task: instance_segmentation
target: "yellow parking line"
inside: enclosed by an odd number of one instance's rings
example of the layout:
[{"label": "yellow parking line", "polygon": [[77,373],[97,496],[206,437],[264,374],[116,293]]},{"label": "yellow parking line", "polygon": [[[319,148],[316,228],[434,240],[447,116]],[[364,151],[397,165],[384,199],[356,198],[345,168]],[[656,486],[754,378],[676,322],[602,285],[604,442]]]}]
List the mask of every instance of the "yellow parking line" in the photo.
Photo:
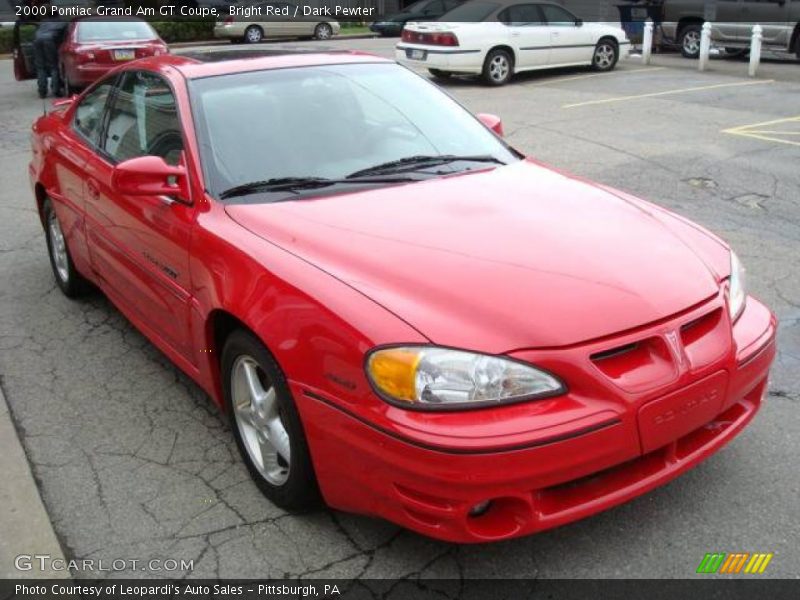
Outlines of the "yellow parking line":
[{"label": "yellow parking line", "polygon": [[762,128],[788,123],[800,123],[800,116],[778,119],[757,123],[739,126],[723,130],[722,133],[741,136],[776,143],[795,146],[800,146],[800,142],[774,136],[795,136],[800,135],[800,131],[778,131]]},{"label": "yellow parking line", "polygon": [[561,107],[564,109],[586,106],[620,102],[648,98],[687,93],[710,90],[733,87],[738,87],[769,84],[774,83],[774,80],[764,80],[762,81],[750,81],[729,83],[725,83],[703,86],[671,90],[628,96],[616,97],[564,105]]},{"label": "yellow parking line", "polygon": [[740,132],[726,131],[722,133],[728,133],[733,135],[737,135],[743,137],[749,137],[755,139],[777,143],[795,146],[800,146],[800,142],[761,135],[748,133],[749,132]]},{"label": "yellow parking line", "polygon": [[530,84],[520,84],[524,87],[537,87],[557,83],[600,77],[615,75],[649,72],[657,71],[666,69],[666,67],[652,67],[650,68],[643,68],[628,70],[616,70],[611,72],[587,74],[582,75],[557,78],[539,82],[535,82]]},{"label": "yellow parking line", "polygon": [[746,133],[750,133],[766,135],[782,135],[789,136],[796,135],[794,136],[800,135],[800,131],[782,131],[760,130],[746,130]]},{"label": "yellow parking line", "polygon": [[800,116],[794,116],[796,117],[791,117],[772,120],[769,121],[750,124],[739,126],[725,130],[724,133],[732,133],[735,131],[747,129],[758,128],[782,123],[793,122],[797,121],[800,122]]}]

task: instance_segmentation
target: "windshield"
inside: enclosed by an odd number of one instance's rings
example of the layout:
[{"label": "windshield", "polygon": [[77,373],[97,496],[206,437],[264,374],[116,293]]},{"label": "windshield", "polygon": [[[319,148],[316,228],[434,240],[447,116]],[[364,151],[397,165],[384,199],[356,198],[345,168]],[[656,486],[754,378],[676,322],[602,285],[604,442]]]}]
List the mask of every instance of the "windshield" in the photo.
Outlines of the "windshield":
[{"label": "windshield", "polygon": [[146,22],[134,20],[120,21],[101,21],[90,20],[78,22],[77,40],[81,42],[115,41],[136,40],[151,40],[157,37],[155,32]]},{"label": "windshield", "polygon": [[[493,157],[497,162],[508,163],[517,160],[517,155],[462,107],[432,84],[402,67],[389,63],[335,65],[269,70],[202,78],[190,82],[190,92],[207,190],[218,199],[222,191],[253,182],[292,177],[341,179],[365,169],[410,157],[447,155]],[[458,162],[439,165],[438,171],[452,172],[457,168],[487,168],[487,164]]]},{"label": "windshield", "polygon": [[468,1],[456,7],[439,18],[439,21],[448,22],[481,22],[500,6],[494,3],[475,1]]}]

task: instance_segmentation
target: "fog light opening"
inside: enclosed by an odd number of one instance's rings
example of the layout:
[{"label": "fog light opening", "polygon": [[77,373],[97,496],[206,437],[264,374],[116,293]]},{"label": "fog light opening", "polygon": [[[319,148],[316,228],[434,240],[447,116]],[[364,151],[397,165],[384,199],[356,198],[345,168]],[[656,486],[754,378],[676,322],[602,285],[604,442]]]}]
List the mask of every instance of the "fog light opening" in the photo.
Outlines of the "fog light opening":
[{"label": "fog light opening", "polygon": [[468,512],[468,516],[472,518],[476,518],[482,516],[488,511],[491,506],[492,502],[491,500],[485,500],[474,505]]}]

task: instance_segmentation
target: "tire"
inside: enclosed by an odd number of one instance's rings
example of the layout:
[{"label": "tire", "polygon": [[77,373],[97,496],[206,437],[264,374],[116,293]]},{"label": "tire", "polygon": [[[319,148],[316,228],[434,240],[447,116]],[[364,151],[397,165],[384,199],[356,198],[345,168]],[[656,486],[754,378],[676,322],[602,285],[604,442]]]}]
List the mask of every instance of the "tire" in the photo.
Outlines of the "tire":
[{"label": "tire", "polygon": [[51,266],[56,283],[66,297],[75,298],[85,294],[90,287],[88,281],[76,270],[67,246],[66,239],[62,232],[59,220],[53,208],[51,200],[46,198],[43,205],[43,211],[45,222],[46,241]]},{"label": "tire", "polygon": [[451,72],[438,69],[429,69],[429,73],[434,77],[438,79],[446,80],[451,78],[453,74]]},{"label": "tire", "polygon": [[[237,446],[253,480],[265,496],[278,506],[291,511],[307,510],[320,504],[320,495],[300,417],[281,369],[265,346],[249,332],[237,329],[227,338],[222,351],[221,362],[224,398]],[[260,403],[253,400],[260,397]]]},{"label": "tire", "polygon": [[795,53],[798,60],[800,60],[800,35],[798,35],[795,41]]},{"label": "tire", "polygon": [[614,40],[608,39],[601,39],[597,44],[593,53],[592,64],[593,69],[601,72],[610,71],[614,69],[619,59],[619,50],[618,45]]},{"label": "tire", "polygon": [[679,38],[679,42],[682,55],[687,58],[695,59],[699,57],[700,49],[700,41],[702,29],[702,24],[689,24],[682,29]]},{"label": "tire", "polygon": [[256,25],[251,25],[246,28],[244,35],[244,42],[250,44],[254,44],[259,43],[263,40],[264,36],[264,31],[260,26]]},{"label": "tire", "polygon": [[245,42],[244,38],[240,37],[236,37],[234,38],[230,38],[229,40],[231,44],[241,44]]},{"label": "tire", "polygon": [[506,84],[513,76],[514,64],[513,58],[507,50],[497,48],[490,51],[485,59],[482,71],[482,77],[485,83],[491,86],[501,86]]},{"label": "tire", "polygon": [[314,30],[314,38],[318,40],[330,40],[333,36],[333,31],[331,26],[327,23],[319,23]]}]

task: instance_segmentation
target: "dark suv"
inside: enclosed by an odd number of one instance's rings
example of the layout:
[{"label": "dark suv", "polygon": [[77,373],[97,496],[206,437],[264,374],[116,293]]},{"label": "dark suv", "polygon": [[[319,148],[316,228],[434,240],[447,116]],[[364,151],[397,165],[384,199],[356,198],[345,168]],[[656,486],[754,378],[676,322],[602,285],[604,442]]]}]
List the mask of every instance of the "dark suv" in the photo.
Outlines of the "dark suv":
[{"label": "dark suv", "polygon": [[800,59],[800,41],[797,36],[800,29],[800,0],[717,0],[713,2],[698,0],[663,0],[663,32],[666,39],[676,43],[685,57],[695,58],[699,55],[701,27],[706,20],[712,21],[712,42],[733,52],[749,48],[753,25],[757,23],[763,26],[763,45],[766,49],[796,53]]}]

